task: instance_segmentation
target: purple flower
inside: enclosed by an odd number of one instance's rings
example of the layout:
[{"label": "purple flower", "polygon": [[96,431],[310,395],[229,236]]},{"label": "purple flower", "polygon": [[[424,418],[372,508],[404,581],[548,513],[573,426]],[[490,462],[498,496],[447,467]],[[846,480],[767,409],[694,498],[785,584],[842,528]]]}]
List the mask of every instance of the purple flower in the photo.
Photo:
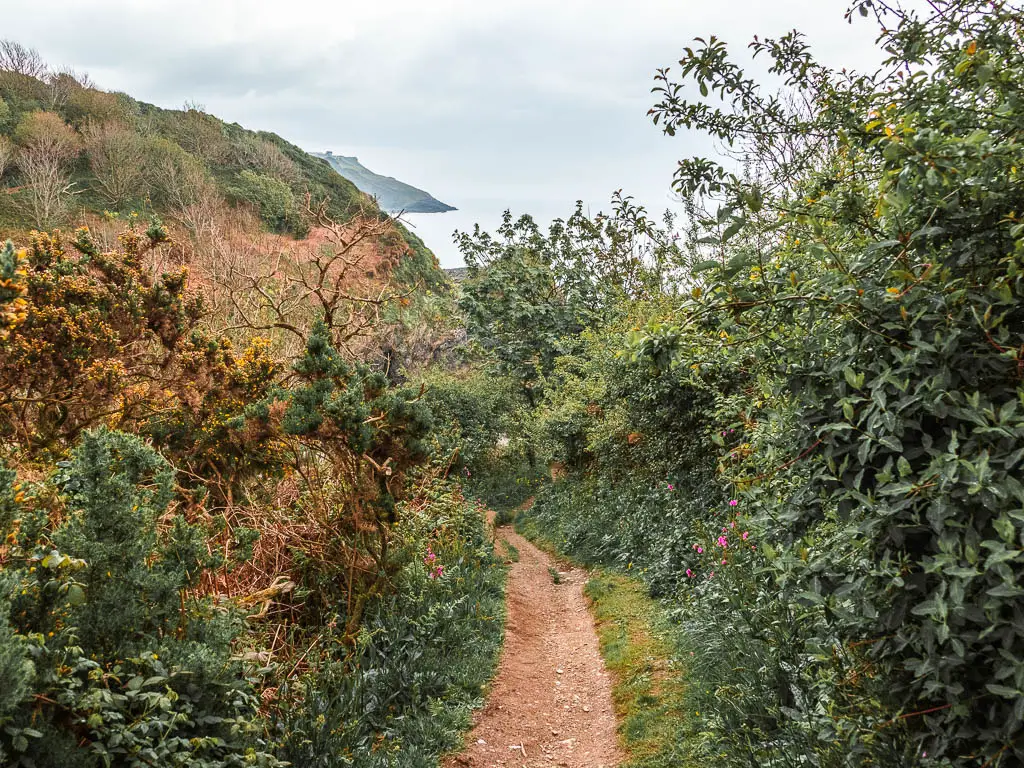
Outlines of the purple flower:
[{"label": "purple flower", "polygon": [[698,554],[702,554],[704,552],[703,547],[698,546],[697,549]]},{"label": "purple flower", "polygon": [[738,505],[738,501],[739,500],[733,499],[729,501],[729,506],[730,506],[734,507]]},{"label": "purple flower", "polygon": [[686,569],[686,574],[688,578],[693,578],[694,574],[691,569]]}]

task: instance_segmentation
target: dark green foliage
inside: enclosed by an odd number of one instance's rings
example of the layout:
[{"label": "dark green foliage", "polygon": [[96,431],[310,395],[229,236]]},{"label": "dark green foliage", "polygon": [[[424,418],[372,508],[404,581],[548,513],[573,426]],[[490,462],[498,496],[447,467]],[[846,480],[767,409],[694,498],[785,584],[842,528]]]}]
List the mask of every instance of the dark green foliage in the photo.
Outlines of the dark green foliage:
[{"label": "dark green foliage", "polygon": [[277,765],[253,720],[258,700],[238,664],[230,660],[230,645],[238,629],[230,616],[194,602],[183,593],[195,577],[206,549],[198,532],[178,518],[166,535],[157,536],[157,521],[170,499],[172,474],[166,462],[135,436],[103,430],[86,434],[68,462],[62,464],[54,480],[69,504],[61,524],[40,526],[47,513],[11,486],[12,474],[4,470],[0,480],[1,530],[7,544],[0,619],[0,663],[6,670],[1,716],[0,754],[6,754],[7,765],[40,768],[48,766],[159,765],[205,766]]},{"label": "dark green foliage", "polygon": [[434,373],[425,380],[425,400],[434,416],[436,427],[432,436],[436,443],[435,454],[447,464],[451,473],[461,476],[470,492],[497,511],[499,519],[509,522],[517,510],[536,490],[545,471],[534,455],[532,441],[524,426],[528,414],[515,381],[477,371],[466,370],[456,375]]},{"label": "dark green foliage", "polygon": [[180,621],[180,591],[187,587],[201,566],[193,550],[191,559],[186,556],[189,549],[196,550],[197,538],[181,520],[174,528],[167,546],[174,548],[170,554],[157,541],[157,517],[170,503],[173,476],[169,464],[134,436],[115,432],[86,433],[72,460],[61,467],[55,480],[68,497],[70,516],[51,536],[55,547],[86,562],[76,577],[88,598],[73,610],[67,621],[77,627],[78,642],[86,652],[118,657],[134,654],[136,640],[169,634]]},{"label": "dark green foliage", "polygon": [[298,203],[290,187],[278,179],[247,169],[239,172],[236,184],[228,190],[234,199],[246,202],[254,206],[259,213],[261,219],[272,231],[292,234],[298,237],[304,236],[309,229],[300,212]]},{"label": "dark green foliage", "polygon": [[350,366],[332,345],[328,328],[318,320],[310,334],[304,354],[293,366],[299,380],[292,386],[275,393],[271,398],[284,400],[286,406],[281,426],[286,434],[309,436],[326,445],[336,444],[357,455],[368,455],[382,465],[390,459],[392,473],[403,473],[430,453],[426,438],[432,427],[431,413],[411,390],[391,388],[384,375],[363,365]]},{"label": "dark green foliage", "polygon": [[476,374],[468,371],[463,378],[436,374],[426,379],[426,401],[441,429],[437,430],[435,437],[439,442],[438,454],[449,456],[453,455],[452,464],[454,469],[484,470],[493,458],[496,443],[516,427],[516,422],[511,412],[515,407],[515,393],[502,378]]},{"label": "dark green foliage", "polygon": [[536,405],[543,377],[551,371],[557,357],[572,351],[574,338],[588,327],[595,328],[619,316],[622,300],[649,298],[672,282],[671,263],[678,252],[669,232],[671,217],[662,229],[647,219],[644,209],[633,204],[630,198],[615,195],[612,215],[585,216],[580,202],[570,218],[554,221],[546,236],[527,214],[514,221],[507,210],[496,238],[478,229],[471,235],[460,233],[458,242],[468,269],[460,305],[466,315],[469,335],[495,356],[503,373],[520,382],[529,404]]},{"label": "dark green foliage", "polygon": [[[12,593],[16,586],[16,580],[13,574],[2,573],[0,577],[0,680],[5,681],[0,691],[0,726],[5,725],[28,695],[35,670],[29,655],[29,645],[11,629],[9,615],[12,602]],[[0,751],[0,758],[4,753]]]},{"label": "dark green foliage", "polygon": [[[1024,487],[1018,478],[1024,438],[1021,329],[1024,325],[1024,284],[1019,213],[1024,203],[1016,169],[1021,166],[1019,79],[1024,67],[1016,8],[953,4],[924,23],[912,15],[884,14],[891,63],[906,66],[910,76],[848,77],[833,83],[796,36],[757,44],[797,86],[818,94],[820,112],[797,117],[800,131],[832,130],[832,143],[783,167],[791,186],[768,197],[756,183],[719,174],[713,185],[732,203],[719,217],[722,241],[743,231],[728,263],[707,270],[702,295],[683,310],[690,318],[677,357],[687,364],[703,364],[710,345],[690,345],[702,322],[731,340],[718,359],[748,366],[750,378],[776,376],[777,388],[763,409],[748,399],[745,436],[733,441],[728,473],[750,500],[758,526],[771,541],[768,584],[750,587],[756,605],[778,599],[780,587],[800,608],[792,623],[796,638],[791,658],[813,658],[799,675],[783,675],[797,697],[777,720],[800,719],[835,743],[828,761],[924,761],[1000,765],[1023,759],[1024,673],[1015,661],[1024,651],[1019,622]],[[737,100],[732,118],[705,112],[700,105],[673,100],[673,84],[655,111],[671,125],[696,125],[737,144],[742,131],[767,136],[785,115],[783,101]],[[685,62],[683,73],[728,95],[746,88],[718,41],[710,41]],[[755,244],[761,231],[778,231],[781,245],[760,251]],[[754,161],[766,163],[779,146],[768,139]],[[774,455],[781,468],[767,471],[757,456]],[[691,173],[680,180],[692,191],[704,183]]]},{"label": "dark green foliage", "polygon": [[[705,158],[683,161],[676,176],[692,225],[680,265],[690,272],[663,300],[620,307],[628,323],[586,320],[591,330],[537,348],[572,350],[542,367],[545,398],[532,416],[537,454],[562,462],[569,475],[540,494],[520,524],[588,562],[615,563],[643,576],[684,629],[690,710],[702,716],[686,727],[684,755],[698,765],[1006,767],[1024,762],[1024,636],[1021,619],[1024,537],[1024,335],[1024,243],[1020,82],[1024,76],[1019,7],[969,2],[930,4],[927,17],[866,1],[855,8],[880,19],[887,66],[871,77],[829,70],[814,60],[799,33],[755,41],[751,47],[796,94],[764,95],[713,36],[687,49],[677,71],[658,73],[653,117],[668,133],[695,128],[711,134],[744,161],[742,177]],[[536,307],[532,297],[507,294],[503,299]]]},{"label": "dark green foliage", "polygon": [[499,244],[480,236],[480,244],[471,246],[465,235],[462,248],[469,270],[469,278],[462,284],[463,294],[461,306],[469,320],[469,333],[499,360],[503,372],[520,381],[524,395],[533,404],[538,381],[551,367],[556,356],[566,350],[558,345],[563,337],[569,337],[581,331],[583,326],[558,290],[545,240],[531,220],[524,216],[513,226],[510,215],[506,211],[504,229],[505,244]]}]

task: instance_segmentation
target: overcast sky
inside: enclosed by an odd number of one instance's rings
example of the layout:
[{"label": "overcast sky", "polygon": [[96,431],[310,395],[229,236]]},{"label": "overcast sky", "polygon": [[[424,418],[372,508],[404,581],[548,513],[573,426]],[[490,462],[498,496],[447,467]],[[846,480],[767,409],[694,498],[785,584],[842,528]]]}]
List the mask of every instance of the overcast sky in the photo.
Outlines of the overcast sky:
[{"label": "overcast sky", "polygon": [[669,183],[676,161],[707,146],[695,136],[664,137],[646,116],[655,69],[675,63],[694,36],[719,35],[742,57],[753,34],[777,35],[795,27],[805,32],[819,57],[833,66],[868,67],[877,61],[872,23],[844,22],[844,0],[717,0],[506,0],[334,0],[0,0],[0,35],[37,48],[51,64],[87,71],[100,86],[169,108],[196,101],[217,116],[249,128],[273,131],[306,149],[356,155],[369,169],[421,187],[460,211],[409,217],[414,227],[447,267],[462,263],[450,237],[453,229],[494,228],[506,208],[544,220],[568,215],[579,198],[594,212],[607,208],[611,193],[620,188],[655,212],[674,206]]}]

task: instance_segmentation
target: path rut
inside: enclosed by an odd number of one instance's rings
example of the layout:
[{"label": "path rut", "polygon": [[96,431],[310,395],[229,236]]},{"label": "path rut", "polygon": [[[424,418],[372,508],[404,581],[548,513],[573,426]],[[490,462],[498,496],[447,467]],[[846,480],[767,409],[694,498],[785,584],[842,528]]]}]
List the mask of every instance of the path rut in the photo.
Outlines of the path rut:
[{"label": "path rut", "polygon": [[[445,760],[445,768],[536,768],[542,766],[563,766],[569,768],[613,768],[623,759],[616,738],[616,721],[611,694],[611,679],[600,656],[597,634],[582,591],[587,577],[583,571],[562,566],[510,528],[499,528],[496,536],[514,545],[521,558],[511,566],[507,590],[508,608],[505,643],[490,697],[478,715],[464,751]],[[555,585],[549,568],[558,568],[561,583]]]}]

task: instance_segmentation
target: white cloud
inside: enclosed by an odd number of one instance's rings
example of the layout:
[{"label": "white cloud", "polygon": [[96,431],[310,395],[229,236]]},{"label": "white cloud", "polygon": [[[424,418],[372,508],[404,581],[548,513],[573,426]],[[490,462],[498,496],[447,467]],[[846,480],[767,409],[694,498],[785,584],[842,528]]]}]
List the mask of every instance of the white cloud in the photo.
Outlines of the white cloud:
[{"label": "white cloud", "polygon": [[[194,99],[222,118],[256,129],[272,130],[311,150],[326,148],[358,155],[369,168],[419,185],[463,211],[432,220],[423,229],[442,233],[450,224],[465,228],[477,219],[493,227],[505,205],[549,215],[568,214],[577,198],[599,207],[620,187],[656,209],[669,203],[668,184],[676,161],[704,144],[690,137],[664,138],[646,117],[654,69],[674,63],[695,35],[716,34],[728,41],[737,57],[746,60],[744,47],[753,34],[778,35],[795,26],[806,32],[816,52],[829,64],[865,67],[878,60],[872,44],[874,30],[866,21],[849,27],[843,20],[843,3],[784,0],[769,4],[751,0],[689,1],[622,0],[457,0],[350,2],[255,0],[0,0],[1,35],[38,48],[49,61],[87,71],[104,87],[127,91],[137,98],[173,107]],[[458,260],[446,237],[427,239],[447,263]]]}]

